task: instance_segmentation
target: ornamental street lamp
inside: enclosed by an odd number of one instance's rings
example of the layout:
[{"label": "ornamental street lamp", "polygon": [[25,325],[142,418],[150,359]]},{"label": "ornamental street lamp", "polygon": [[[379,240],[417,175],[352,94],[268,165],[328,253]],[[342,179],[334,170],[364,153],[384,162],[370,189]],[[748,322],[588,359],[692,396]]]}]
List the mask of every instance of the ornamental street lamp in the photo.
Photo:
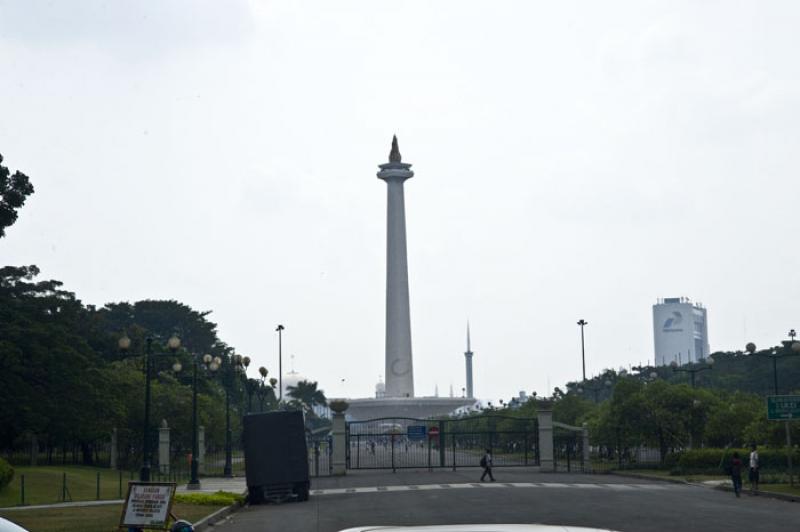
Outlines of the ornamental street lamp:
[{"label": "ornamental street lamp", "polygon": [[581,340],[582,362],[582,371],[583,381],[586,381],[585,360],[585,354],[584,333],[584,329],[585,325],[588,325],[588,322],[581,318],[577,323],[581,329]]},{"label": "ornamental street lamp", "polygon": [[199,354],[193,352],[192,356],[193,368],[193,381],[192,422],[192,447],[191,470],[191,477],[186,489],[193,490],[197,490],[201,487],[198,475],[199,471],[199,465],[198,458],[199,452],[198,429],[197,396],[198,370],[198,366],[202,365],[203,369],[207,371],[214,372],[218,370],[221,363],[220,357],[213,357],[209,354],[202,355],[202,360]]},{"label": "ornamental street lamp", "polygon": [[[222,358],[218,357],[214,357],[214,362],[220,370],[219,372],[221,383],[225,392],[226,439],[225,442],[225,463],[223,473],[225,477],[232,477],[232,431],[230,421],[230,394],[235,382],[237,375],[245,372],[244,358],[240,355],[236,354],[232,355],[226,353]],[[249,366],[249,358],[247,362]]]},{"label": "ornamental street lamp", "polygon": [[[145,482],[149,482],[150,478],[151,461],[150,440],[150,414],[151,392],[152,364],[152,345],[155,339],[151,336],[146,337],[146,347],[144,357],[145,389],[144,421],[143,434],[143,464],[140,470],[140,481]],[[179,348],[181,343],[179,338],[175,333],[167,340],[167,346],[173,355]],[[126,352],[130,349],[132,341],[123,331],[123,335],[118,341],[118,346],[121,351]],[[177,365],[181,365],[177,362],[173,366]]]},{"label": "ornamental street lamp", "polygon": [[713,365],[715,361],[713,357],[710,356],[705,359],[705,365],[696,366],[692,367],[678,367],[677,363],[674,361],[670,364],[672,368],[673,372],[684,372],[690,374],[691,386],[693,388],[695,388],[695,375],[703,371],[713,369]]}]

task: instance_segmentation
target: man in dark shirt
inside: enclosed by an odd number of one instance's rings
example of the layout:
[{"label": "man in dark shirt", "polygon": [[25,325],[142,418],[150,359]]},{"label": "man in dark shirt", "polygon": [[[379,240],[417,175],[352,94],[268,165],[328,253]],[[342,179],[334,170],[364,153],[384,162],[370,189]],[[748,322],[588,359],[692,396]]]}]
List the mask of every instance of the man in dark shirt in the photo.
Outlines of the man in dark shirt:
[{"label": "man in dark shirt", "polygon": [[742,462],[738,452],[734,452],[733,457],[731,461],[730,469],[733,486],[736,497],[740,497],[740,495],[742,484],[741,472],[742,468]]}]

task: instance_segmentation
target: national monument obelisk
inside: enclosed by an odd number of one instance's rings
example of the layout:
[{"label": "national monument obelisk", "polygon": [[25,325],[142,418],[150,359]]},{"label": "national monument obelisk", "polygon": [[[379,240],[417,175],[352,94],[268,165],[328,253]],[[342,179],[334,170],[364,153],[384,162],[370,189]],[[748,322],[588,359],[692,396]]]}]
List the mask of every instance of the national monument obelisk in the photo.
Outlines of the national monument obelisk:
[{"label": "national monument obelisk", "polygon": [[385,397],[414,397],[414,389],[412,357],[406,233],[404,205],[404,182],[414,175],[410,164],[402,162],[396,136],[394,136],[388,163],[379,165],[377,177],[387,182],[387,231],[385,365],[386,365]]},{"label": "national monument obelisk", "polygon": [[387,183],[387,248],[386,281],[385,382],[381,383],[380,394],[376,386],[376,396],[372,398],[356,398],[347,400],[348,406],[347,415],[352,420],[365,420],[392,417],[421,419],[450,414],[460,407],[468,407],[475,404],[475,398],[437,397],[415,397],[414,388],[410,321],[409,289],[404,200],[404,182],[414,175],[410,164],[402,162],[396,137],[394,137],[388,163],[379,165],[378,177]]}]

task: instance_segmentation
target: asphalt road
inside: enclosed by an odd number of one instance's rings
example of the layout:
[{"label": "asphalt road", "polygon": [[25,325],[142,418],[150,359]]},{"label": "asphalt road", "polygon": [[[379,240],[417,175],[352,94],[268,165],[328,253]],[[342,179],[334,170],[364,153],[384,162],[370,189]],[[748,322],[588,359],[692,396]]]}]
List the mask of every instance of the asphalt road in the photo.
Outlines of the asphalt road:
[{"label": "asphalt road", "polygon": [[495,469],[496,483],[477,483],[480,469],[465,469],[454,471],[349,472],[347,477],[315,478],[310,502],[248,507],[234,514],[231,520],[214,528],[222,532],[277,531],[317,532],[335,532],[352,526],[493,523],[537,523],[595,527],[623,531],[785,531],[800,530],[800,505],[761,497],[744,496],[738,499],[731,493],[703,487],[627,478],[609,475],[545,474],[522,468]]}]

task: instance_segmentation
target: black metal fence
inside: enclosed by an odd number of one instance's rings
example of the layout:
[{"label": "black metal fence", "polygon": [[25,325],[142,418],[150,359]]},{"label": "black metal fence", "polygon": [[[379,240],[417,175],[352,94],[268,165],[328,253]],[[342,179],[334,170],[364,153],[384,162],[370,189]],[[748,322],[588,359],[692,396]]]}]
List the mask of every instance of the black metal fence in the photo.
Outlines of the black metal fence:
[{"label": "black metal fence", "polygon": [[554,467],[555,471],[578,472],[586,472],[588,469],[585,464],[582,432],[555,426],[553,433],[553,449]]},{"label": "black metal fence", "polygon": [[486,449],[492,450],[494,467],[539,465],[538,423],[536,419],[488,415],[461,418],[430,420],[392,417],[347,423],[346,442],[347,468],[353,469],[444,468],[479,467],[480,459]]}]

